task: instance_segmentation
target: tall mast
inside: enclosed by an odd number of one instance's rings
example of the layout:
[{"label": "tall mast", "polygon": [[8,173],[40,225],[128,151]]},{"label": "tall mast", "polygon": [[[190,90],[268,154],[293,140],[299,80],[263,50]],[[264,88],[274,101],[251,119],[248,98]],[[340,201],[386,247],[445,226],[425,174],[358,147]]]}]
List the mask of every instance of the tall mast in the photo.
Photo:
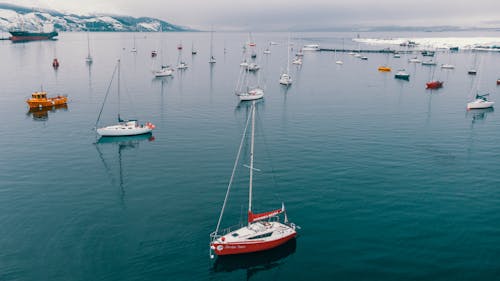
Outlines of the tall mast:
[{"label": "tall mast", "polygon": [[210,59],[214,58],[213,57],[213,27],[211,28],[210,37]]},{"label": "tall mast", "polygon": [[255,101],[253,101],[252,104],[252,119],[251,140],[250,161],[250,167],[249,188],[249,207],[248,211],[250,215],[252,208],[252,188],[253,174],[254,148],[254,141],[255,121]]},{"label": "tall mast", "polygon": [[89,30],[87,30],[87,34],[88,48],[88,58],[91,58],[90,51],[90,41],[89,34]]},{"label": "tall mast", "polygon": [[118,62],[118,76],[117,80],[118,86],[117,84],[118,100],[118,122],[121,122],[120,113],[120,64],[121,64],[119,59]]},{"label": "tall mast", "polygon": [[289,66],[290,50],[290,34],[289,34],[287,49],[287,73],[289,76]]}]

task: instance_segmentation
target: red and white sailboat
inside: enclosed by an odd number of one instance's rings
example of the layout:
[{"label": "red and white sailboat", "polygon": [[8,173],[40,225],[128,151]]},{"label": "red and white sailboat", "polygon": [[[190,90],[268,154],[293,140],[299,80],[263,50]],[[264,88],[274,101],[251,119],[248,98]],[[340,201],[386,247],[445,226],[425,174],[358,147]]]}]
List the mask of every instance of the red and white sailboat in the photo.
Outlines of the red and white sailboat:
[{"label": "red and white sailboat", "polygon": [[[251,133],[249,190],[248,213],[247,224],[229,228],[224,230],[219,230],[220,225],[236,169],[245,137],[249,121],[247,120],[243,136],[237,156],[222,209],[217,226],[215,231],[210,234],[210,257],[214,257],[213,253],[219,256],[242,254],[264,251],[277,247],[295,238],[297,234],[296,230],[297,226],[293,223],[289,223],[283,202],[280,209],[255,214],[252,210],[252,191],[253,171],[256,169],[253,167],[254,153],[255,110],[255,101],[253,101],[251,115]],[[280,221],[280,217],[283,217],[283,222]]]}]

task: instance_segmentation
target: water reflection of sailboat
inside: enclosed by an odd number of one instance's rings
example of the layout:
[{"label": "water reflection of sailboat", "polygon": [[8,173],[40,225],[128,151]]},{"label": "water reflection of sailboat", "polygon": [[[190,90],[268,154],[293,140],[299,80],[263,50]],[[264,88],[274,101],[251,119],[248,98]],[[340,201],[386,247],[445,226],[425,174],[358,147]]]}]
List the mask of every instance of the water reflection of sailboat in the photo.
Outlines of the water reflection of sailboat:
[{"label": "water reflection of sailboat", "polygon": [[49,111],[53,113],[60,110],[67,111],[68,107],[67,104],[60,104],[62,105],[57,105],[50,107],[43,107],[39,108],[39,107],[34,108],[30,108],[28,112],[26,114],[33,117],[33,120],[38,121],[44,121],[48,120],[48,113]]},{"label": "water reflection of sailboat", "polygon": [[235,256],[220,256],[214,263],[211,271],[215,273],[222,272],[232,272],[238,270],[246,270],[246,280],[250,280],[256,273],[273,269],[283,264],[285,258],[296,252],[296,239],[293,239],[277,248],[263,252],[259,252],[251,254]]},{"label": "water reflection of sailboat", "polygon": [[109,175],[113,183],[115,183],[112,170],[108,164],[105,160],[104,155],[101,150],[99,146],[110,145],[114,145],[118,147],[118,158],[119,172],[118,181],[122,200],[125,193],[124,187],[122,161],[122,151],[128,149],[136,149],[139,147],[139,143],[146,140],[150,141],[154,141],[155,137],[150,134],[145,134],[143,135],[130,136],[112,137],[101,137],[95,144],[96,149],[108,175]]},{"label": "water reflection of sailboat", "polygon": [[479,109],[474,110],[466,111],[466,116],[471,117],[472,119],[472,124],[485,120],[486,116],[491,112],[494,112],[494,108],[492,107],[489,108]]}]

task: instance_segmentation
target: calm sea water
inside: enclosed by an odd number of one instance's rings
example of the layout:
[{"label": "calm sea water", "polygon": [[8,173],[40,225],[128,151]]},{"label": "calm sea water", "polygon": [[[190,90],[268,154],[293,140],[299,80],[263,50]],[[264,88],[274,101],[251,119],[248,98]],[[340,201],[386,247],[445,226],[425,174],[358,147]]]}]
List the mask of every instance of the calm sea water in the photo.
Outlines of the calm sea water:
[{"label": "calm sea water", "polygon": [[[210,33],[169,33],[159,34],[105,33],[89,34],[94,64],[86,66],[87,40],[86,33],[62,33],[58,41],[17,44],[0,41],[0,69],[2,125],[0,143],[0,280],[405,280],[492,280],[500,277],[500,160],[500,117],[494,110],[467,112],[464,106],[477,89],[490,92],[493,101],[500,102],[500,93],[494,82],[500,75],[500,54],[482,52],[478,76],[466,75],[472,60],[471,52],[439,53],[438,62],[455,64],[457,69],[445,71],[407,62],[407,58],[395,59],[383,54],[369,54],[368,62],[340,53],[345,65],[336,65],[333,52],[306,53],[302,68],[291,67],[294,84],[287,90],[278,84],[280,70],[286,66],[286,33],[254,33],[261,70],[252,79],[265,87],[266,97],[257,107],[256,166],[263,171],[256,175],[254,204],[257,211],[277,207],[285,201],[290,219],[302,227],[298,241],[266,254],[210,261],[208,255],[209,233],[214,230],[249,107],[239,103],[234,94],[246,33],[214,33],[213,49],[218,63],[208,66]],[[122,59],[122,116],[153,122],[157,127],[152,136],[98,141],[93,129],[117,59]],[[247,202],[247,171],[240,169],[223,224],[229,226],[241,221]],[[319,43],[324,47],[357,48],[350,33],[305,33],[291,36],[296,44]],[[24,100],[41,87],[52,95],[69,94],[68,107],[44,112],[29,112]],[[176,47],[181,41],[184,47],[183,58],[191,68],[166,79],[153,79],[151,69],[161,63],[176,64],[179,55]],[[113,86],[99,125],[114,123],[117,111],[116,90]],[[425,83],[433,77],[444,80],[444,88],[432,92],[425,89]],[[405,68],[412,74],[409,82],[393,79],[394,69]],[[474,36],[479,34],[412,33],[405,36]],[[268,56],[261,53],[269,41],[279,42]],[[376,68],[384,63],[393,67],[393,73],[379,73]],[[56,72],[50,65],[55,56],[62,64]],[[154,48],[163,54],[152,60],[149,54]],[[135,38],[137,54],[130,53]],[[190,55],[192,43],[199,54]],[[486,35],[500,37],[499,32]],[[361,34],[368,37],[382,34]]]}]

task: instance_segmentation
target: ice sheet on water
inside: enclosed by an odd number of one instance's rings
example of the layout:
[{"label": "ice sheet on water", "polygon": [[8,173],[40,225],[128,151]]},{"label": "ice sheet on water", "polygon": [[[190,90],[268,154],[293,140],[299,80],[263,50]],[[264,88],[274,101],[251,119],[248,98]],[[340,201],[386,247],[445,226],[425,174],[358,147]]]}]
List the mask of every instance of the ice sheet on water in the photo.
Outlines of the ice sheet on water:
[{"label": "ice sheet on water", "polygon": [[353,41],[366,44],[373,45],[399,45],[403,43],[411,41],[417,43],[418,47],[425,48],[443,48],[458,47],[461,49],[471,49],[475,47],[481,46],[486,47],[496,46],[500,46],[500,38],[496,37],[430,37],[428,38],[359,38],[353,39]]}]

